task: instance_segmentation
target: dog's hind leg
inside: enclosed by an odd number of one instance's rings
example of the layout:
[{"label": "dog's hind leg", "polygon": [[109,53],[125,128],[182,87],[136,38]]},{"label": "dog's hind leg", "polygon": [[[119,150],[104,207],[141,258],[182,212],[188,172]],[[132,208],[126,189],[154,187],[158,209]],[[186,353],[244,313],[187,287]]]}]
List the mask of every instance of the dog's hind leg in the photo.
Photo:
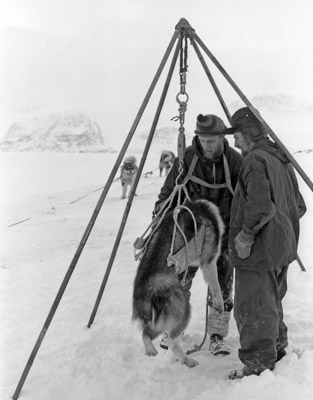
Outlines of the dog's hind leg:
[{"label": "dog's hind leg", "polygon": [[172,340],[169,336],[168,343],[169,348],[178,359],[180,363],[186,365],[191,368],[196,366],[200,363],[194,359],[189,356],[186,355],[181,348],[180,343],[181,338],[180,337],[173,339]]},{"label": "dog's hind leg", "polygon": [[187,317],[178,325],[173,329],[171,331],[169,334],[168,341],[168,346],[169,348],[178,359],[180,363],[188,366],[189,367],[194,367],[198,365],[198,362],[194,359],[186,355],[181,348],[181,336],[183,331],[184,331],[188,324],[189,318]]}]

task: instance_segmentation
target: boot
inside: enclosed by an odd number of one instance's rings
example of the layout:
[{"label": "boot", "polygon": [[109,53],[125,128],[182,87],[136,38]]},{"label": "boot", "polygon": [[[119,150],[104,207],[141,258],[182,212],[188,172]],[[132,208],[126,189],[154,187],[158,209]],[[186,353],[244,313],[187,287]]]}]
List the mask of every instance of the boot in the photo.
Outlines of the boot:
[{"label": "boot", "polygon": [[286,354],[286,353],[285,349],[279,349],[281,350],[277,350],[277,355],[276,362],[280,361]]},{"label": "boot", "polygon": [[208,331],[210,334],[210,350],[214,356],[221,355],[229,355],[231,351],[224,343],[223,338],[227,336],[229,331],[230,312],[224,310],[224,313],[221,317],[214,308],[210,307],[209,313],[208,326]]},{"label": "boot", "polygon": [[231,352],[229,348],[225,344],[223,340],[223,337],[217,334],[214,334],[210,336],[210,346],[209,348],[211,352],[214,356],[223,355],[221,356],[229,355]]},{"label": "boot", "polygon": [[246,377],[252,375],[260,375],[261,372],[257,371],[253,371],[251,370],[246,366],[244,366],[243,368],[235,370],[233,370],[229,373],[228,378],[232,380],[239,379],[243,379],[241,378]]}]

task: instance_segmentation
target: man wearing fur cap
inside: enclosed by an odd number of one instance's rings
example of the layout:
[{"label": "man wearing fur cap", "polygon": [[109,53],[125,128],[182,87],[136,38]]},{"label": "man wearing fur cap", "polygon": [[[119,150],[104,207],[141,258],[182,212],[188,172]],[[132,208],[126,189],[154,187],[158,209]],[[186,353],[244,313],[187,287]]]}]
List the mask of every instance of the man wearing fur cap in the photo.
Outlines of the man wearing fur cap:
[{"label": "man wearing fur cap", "polygon": [[[176,184],[181,184],[188,172],[191,176],[186,185],[191,202],[198,199],[206,199],[218,206],[225,225],[225,233],[223,238],[222,253],[217,262],[218,276],[224,302],[224,315],[220,316],[214,309],[210,298],[208,329],[210,336],[210,350],[215,355],[228,355],[230,351],[222,339],[228,335],[230,314],[233,307],[232,292],[232,269],[228,261],[228,230],[230,218],[230,211],[233,195],[233,191],[236,185],[242,162],[242,158],[238,152],[230,147],[223,133],[226,127],[223,121],[217,116],[209,114],[205,115],[201,114],[197,116],[195,135],[192,145],[186,148],[183,163],[183,173],[179,176],[179,158],[176,158],[173,166],[162,187],[155,206],[154,215],[159,211],[164,201],[171,195]],[[191,265],[188,269],[187,275],[183,281],[185,272],[177,275],[189,298],[193,278],[198,268]],[[161,340],[161,347],[166,348],[166,333]]]},{"label": "man wearing fur cap", "polygon": [[240,348],[238,352],[239,359],[244,364],[243,368],[231,371],[229,378],[236,379],[253,374],[258,375],[266,369],[273,370],[276,364],[286,353],[285,349],[288,345],[287,328],[283,320],[282,300],[286,294],[288,265],[296,259],[299,234],[299,220],[306,210],[305,204],[299,190],[293,167],[277,145],[268,138],[267,131],[257,117],[259,115],[257,111],[252,112],[247,106],[238,110],[231,118],[232,128],[227,129],[224,133],[234,133],[235,146],[241,149],[244,158],[232,204],[229,234],[230,262],[236,270],[235,281],[234,316],[240,336]]}]

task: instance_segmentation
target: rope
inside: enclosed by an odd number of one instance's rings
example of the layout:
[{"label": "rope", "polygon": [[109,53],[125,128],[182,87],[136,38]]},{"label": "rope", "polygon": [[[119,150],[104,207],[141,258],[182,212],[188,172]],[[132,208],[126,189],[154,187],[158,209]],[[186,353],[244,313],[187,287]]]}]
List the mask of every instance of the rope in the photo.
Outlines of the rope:
[{"label": "rope", "polygon": [[[175,187],[172,193],[169,197],[163,204],[161,208],[155,217],[156,220],[161,214],[161,217],[149,236],[145,240],[144,237],[147,232],[154,223],[153,220],[141,237],[137,238],[134,244],[135,250],[140,250],[138,254],[135,253],[135,260],[139,259],[143,256],[148,244],[162,221],[168,210],[171,208],[174,197],[178,194],[178,199],[177,204],[180,205],[181,201],[181,191],[184,190],[185,195],[188,200],[190,199],[187,189],[185,188],[186,180],[181,185],[177,184],[183,172],[183,161],[185,150],[185,136],[184,131],[185,113],[187,109],[187,104],[189,97],[186,91],[186,74],[188,67],[187,63],[188,53],[188,47],[187,34],[182,31],[180,39],[180,92],[177,94],[176,99],[179,104],[179,116],[174,117],[170,120],[180,120],[180,125],[178,139],[178,171],[179,173],[175,181]],[[173,238],[175,238],[176,230],[176,225],[175,223]],[[180,96],[184,96],[184,101]]]},{"label": "rope", "polygon": [[194,348],[190,350],[187,350],[186,353],[188,355],[198,351],[200,351],[206,340],[208,332],[208,323],[209,315],[208,317],[209,311],[208,313],[209,306],[209,302],[210,292],[209,287],[208,285],[207,290],[206,306],[205,319],[205,333],[202,342],[198,345],[194,345]]},{"label": "rope", "polygon": [[192,211],[187,207],[183,205],[179,206],[177,206],[174,211],[173,217],[174,219],[174,231],[172,239],[171,248],[171,250],[168,256],[168,266],[175,264],[175,260],[173,254],[175,241],[176,229],[177,227],[184,240],[185,246],[184,245],[185,253],[185,257],[186,261],[185,265],[187,266],[182,280],[181,281],[182,285],[184,285],[185,281],[188,271],[189,266],[188,263],[188,242],[186,237],[182,229],[178,223],[177,219],[181,209],[183,209],[187,210],[190,214],[193,220],[194,224],[194,228],[195,236],[194,235],[195,247],[198,255],[202,254],[201,253],[201,250],[198,239],[197,224],[195,217]]},{"label": "rope", "polygon": [[[163,203],[160,209],[153,220],[146,229],[144,233],[134,241],[134,257],[136,261],[141,259],[144,254],[146,250],[147,246],[154,234],[157,230],[164,217],[171,207],[174,199],[178,192],[178,204],[180,204],[181,196],[181,192],[183,189],[186,197],[190,202],[190,198],[187,190],[185,186],[186,184],[186,179],[182,184],[178,184],[178,181],[181,176],[183,172],[183,160],[179,158],[178,163],[178,169],[179,173],[175,181],[175,186],[171,194]],[[145,240],[144,236],[153,225],[153,229]],[[154,222],[161,214],[161,218],[157,221],[159,222],[154,226]],[[136,250],[141,250],[137,253],[136,255]]]},{"label": "rope", "polygon": [[[181,204],[181,195],[183,190],[186,198],[190,201],[190,197],[186,188],[186,184],[190,178],[197,159],[193,160],[193,165],[192,170],[184,179],[182,184],[177,184],[183,172],[183,161],[185,153],[186,144],[184,122],[185,124],[185,114],[187,110],[187,104],[189,97],[186,91],[186,75],[188,67],[187,63],[188,55],[188,47],[187,36],[183,31],[180,40],[180,91],[175,98],[179,105],[179,115],[171,119],[180,122],[179,132],[177,144],[178,164],[178,175],[175,181],[175,188],[169,197],[165,200],[155,218],[156,219],[161,215],[159,221],[153,228],[149,236],[144,240],[144,236],[153,224],[153,220],[140,238],[137,238],[134,244],[135,250],[141,250],[135,256],[135,260],[141,259],[144,254],[151,239],[163,220],[167,212],[171,207],[175,196],[178,194],[177,206],[175,207],[173,215],[174,223],[172,240],[170,253],[168,256],[168,266],[175,262],[173,256],[175,237],[178,229],[181,234],[185,244],[186,269],[183,278],[181,282],[184,283],[188,272],[188,241],[182,229],[178,223],[178,216],[182,208],[186,209],[191,215],[193,219],[195,236],[194,237],[196,251],[201,255],[201,249],[198,240],[197,227],[197,223],[193,213],[189,208]],[[205,336],[203,342],[196,349],[189,352],[199,351],[205,341],[207,335],[208,315],[209,293],[208,287],[206,306],[206,327]]]},{"label": "rope", "polygon": [[[178,197],[180,201],[181,195],[181,190],[184,190],[186,197],[190,200],[185,184],[176,185],[171,194],[164,202],[162,206],[156,215],[154,219],[149,225],[143,234],[138,238],[136,240],[134,244],[135,250],[135,261],[141,259],[146,250],[148,244],[160,225],[166,214],[169,210],[171,208],[172,204],[177,192],[178,192]],[[154,225],[154,221],[158,219],[159,216],[161,216],[157,224],[153,228],[150,234],[145,239],[144,237],[150,228]],[[141,250],[137,253],[136,255],[136,250]]]}]

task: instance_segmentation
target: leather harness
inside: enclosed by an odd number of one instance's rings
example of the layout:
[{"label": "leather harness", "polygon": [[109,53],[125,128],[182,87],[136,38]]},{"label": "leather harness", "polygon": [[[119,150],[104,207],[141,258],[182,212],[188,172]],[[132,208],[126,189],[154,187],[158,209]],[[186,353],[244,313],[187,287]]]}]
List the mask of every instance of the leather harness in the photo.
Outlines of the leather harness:
[{"label": "leather harness", "polygon": [[234,191],[231,184],[231,179],[229,167],[227,159],[224,153],[223,154],[223,162],[226,182],[221,184],[210,184],[193,175],[192,175],[195,167],[198,160],[198,158],[197,154],[194,154],[193,158],[186,176],[185,177],[182,183],[182,185],[184,185],[190,180],[203,186],[213,189],[219,189],[228,188],[232,195],[234,195]]}]

